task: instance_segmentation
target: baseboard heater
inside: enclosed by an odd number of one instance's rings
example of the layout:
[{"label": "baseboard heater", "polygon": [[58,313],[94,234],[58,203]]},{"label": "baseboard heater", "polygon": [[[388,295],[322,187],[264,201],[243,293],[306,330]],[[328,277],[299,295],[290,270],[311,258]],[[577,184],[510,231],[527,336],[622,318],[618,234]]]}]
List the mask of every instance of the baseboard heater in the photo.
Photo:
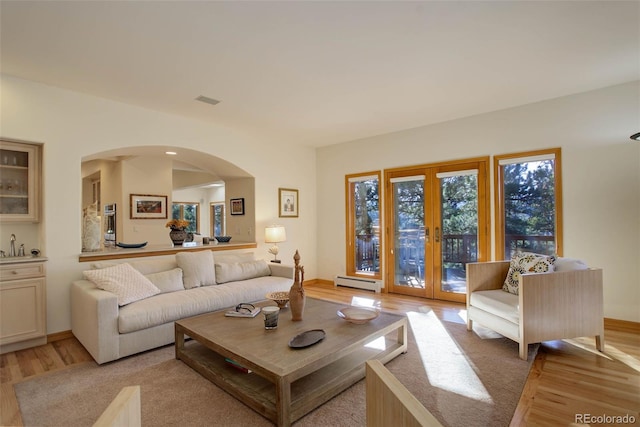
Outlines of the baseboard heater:
[{"label": "baseboard heater", "polygon": [[376,293],[381,293],[382,282],[381,280],[369,279],[357,277],[340,276],[340,275],[335,277],[334,282],[334,286],[343,286],[376,291]]}]

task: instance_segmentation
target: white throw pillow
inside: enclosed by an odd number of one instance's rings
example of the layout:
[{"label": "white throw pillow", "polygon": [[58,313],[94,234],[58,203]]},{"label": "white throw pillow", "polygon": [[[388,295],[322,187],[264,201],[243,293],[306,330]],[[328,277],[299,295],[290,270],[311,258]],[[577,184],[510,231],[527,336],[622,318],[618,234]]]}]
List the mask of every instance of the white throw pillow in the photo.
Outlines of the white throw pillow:
[{"label": "white throw pillow", "polygon": [[235,281],[245,280],[258,277],[267,276],[271,274],[270,268],[265,260],[253,260],[255,261],[236,263],[216,263],[215,266],[217,283],[220,284]]},{"label": "white throw pillow", "polygon": [[114,293],[117,297],[118,305],[121,306],[158,294],[161,292],[152,282],[132,267],[127,262],[110,267],[99,269],[84,271],[83,273],[84,277],[93,282],[99,288]]},{"label": "white throw pillow", "polygon": [[579,270],[585,270],[589,268],[584,261],[577,259],[561,257],[558,257],[555,262],[554,267],[554,272],[559,272]]},{"label": "white throw pillow", "polygon": [[203,251],[191,252],[181,252],[176,254],[177,266],[183,270],[183,281],[185,290],[201,286],[207,286],[216,284],[215,270],[212,252],[208,250]]},{"label": "white throw pillow", "polygon": [[518,253],[513,254],[510,264],[509,270],[502,289],[507,292],[518,295],[519,281],[520,274],[541,273],[548,273],[554,271],[555,256],[549,256],[526,252]]},{"label": "white throw pillow", "polygon": [[174,269],[166,271],[145,275],[154,285],[160,289],[162,293],[174,292],[184,290],[182,269],[178,268],[174,268]]}]

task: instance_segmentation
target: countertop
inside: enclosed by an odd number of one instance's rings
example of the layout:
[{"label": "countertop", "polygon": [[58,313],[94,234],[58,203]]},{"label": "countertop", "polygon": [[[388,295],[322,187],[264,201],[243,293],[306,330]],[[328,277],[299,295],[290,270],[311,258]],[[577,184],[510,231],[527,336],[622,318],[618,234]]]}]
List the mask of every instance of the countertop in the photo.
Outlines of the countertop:
[{"label": "countertop", "polygon": [[190,246],[154,245],[148,245],[142,248],[126,248],[114,247],[106,248],[93,252],[84,252],[79,255],[79,262],[88,262],[113,259],[121,259],[143,257],[148,257],[173,254],[184,251],[200,251],[205,250],[220,251],[257,248],[256,242],[245,242],[237,241],[226,243],[212,243],[207,245],[200,243]]},{"label": "countertop", "polygon": [[48,258],[40,256],[36,257],[29,255],[30,256],[25,256],[17,257],[19,256],[10,257],[6,257],[0,258],[0,265],[21,264],[25,263],[38,262],[46,262]]}]

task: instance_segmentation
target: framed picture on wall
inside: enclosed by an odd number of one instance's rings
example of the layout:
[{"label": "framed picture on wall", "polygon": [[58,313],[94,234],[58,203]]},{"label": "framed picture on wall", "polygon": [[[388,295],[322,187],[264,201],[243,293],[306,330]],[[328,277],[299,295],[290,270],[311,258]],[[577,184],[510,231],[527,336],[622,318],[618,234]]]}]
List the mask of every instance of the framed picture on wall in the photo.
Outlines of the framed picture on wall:
[{"label": "framed picture on wall", "polygon": [[299,207],[298,189],[293,189],[279,188],[279,217],[298,217]]},{"label": "framed picture on wall", "polygon": [[130,219],[167,219],[167,204],[168,196],[158,195],[146,195],[130,194]]},{"label": "framed picture on wall", "polygon": [[244,198],[233,198],[235,199],[230,199],[230,214],[233,215],[244,215]]}]

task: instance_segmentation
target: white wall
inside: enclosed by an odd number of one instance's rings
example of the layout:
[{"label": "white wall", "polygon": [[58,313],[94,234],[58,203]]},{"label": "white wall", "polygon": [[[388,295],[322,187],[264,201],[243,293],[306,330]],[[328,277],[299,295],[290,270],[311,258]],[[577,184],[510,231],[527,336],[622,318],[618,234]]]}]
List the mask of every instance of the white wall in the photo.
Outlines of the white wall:
[{"label": "white wall", "polygon": [[590,265],[604,268],[605,317],[640,322],[640,143],[631,141],[628,136],[640,130],[640,81],[594,91],[443,123],[317,149],[317,167],[318,181],[317,204],[318,230],[317,261],[319,278],[330,279],[345,272],[344,175],[354,173],[479,156],[492,155],[553,147],[562,147],[564,222],[564,255],[582,258]]},{"label": "white wall", "polygon": [[[82,200],[81,161],[83,157],[104,151],[133,146],[172,146],[193,149],[222,158],[236,165],[255,177],[255,218],[258,247],[255,251],[257,257],[270,259],[261,229],[278,218],[278,187],[299,188],[301,195],[300,218],[281,221],[287,228],[288,241],[281,244],[282,258],[286,261],[299,248],[309,278],[316,277],[316,259],[315,153],[313,149],[282,145],[275,141],[253,139],[239,132],[205,123],[43,85],[3,75],[0,81],[1,98],[0,103],[1,137],[44,143],[43,155],[44,191],[43,235],[38,242],[28,242],[27,248],[40,244],[44,255],[48,257],[47,270],[47,332],[52,333],[70,329],[69,287],[71,282],[82,277],[82,272],[90,266],[77,260],[81,250],[81,204]],[[2,224],[0,228],[2,238],[17,230],[23,230],[28,227]],[[28,239],[35,239],[31,231]]]},{"label": "white wall", "polygon": [[120,161],[121,171],[121,180],[120,197],[117,201],[117,240],[126,243],[136,243],[147,242],[151,245],[168,245],[172,243],[169,236],[169,230],[166,226],[167,219],[131,219],[131,194],[142,195],[157,195],[162,196],[167,195],[167,216],[170,218],[172,200],[171,196],[173,187],[172,182],[172,160],[167,157],[140,156]]}]

